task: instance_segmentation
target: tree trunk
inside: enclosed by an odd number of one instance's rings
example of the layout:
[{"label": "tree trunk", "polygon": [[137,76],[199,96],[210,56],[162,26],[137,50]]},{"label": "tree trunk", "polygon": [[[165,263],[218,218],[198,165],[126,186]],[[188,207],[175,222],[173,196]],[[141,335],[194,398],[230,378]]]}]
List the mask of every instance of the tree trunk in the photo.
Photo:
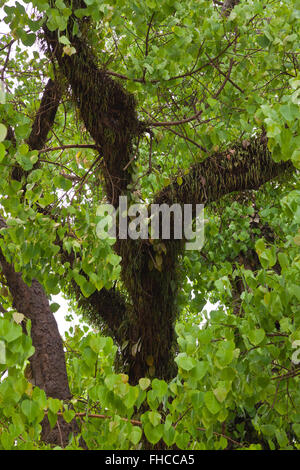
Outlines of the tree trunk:
[{"label": "tree trunk", "polygon": [[[49,301],[43,288],[37,280],[33,280],[30,287],[23,281],[22,274],[15,271],[13,265],[7,262],[2,252],[0,250],[0,263],[13,299],[13,307],[31,321],[31,339],[36,352],[30,359],[31,370],[34,384],[44,390],[47,396],[63,400],[68,400],[72,397],[69,388],[63,345],[56,321],[50,309]],[[53,80],[49,79],[45,87],[38,111],[35,118],[30,135],[27,142],[31,150],[40,149],[44,146],[50,129],[53,125],[58,106],[61,98],[61,90]],[[77,430],[76,420],[68,424],[59,416],[58,423],[52,430],[46,416],[42,423],[42,439],[47,443],[64,446],[68,443],[69,433]],[[15,166],[12,170],[11,178],[21,181],[22,177],[26,179],[26,172],[19,166]],[[0,216],[0,228],[7,228],[4,219]],[[15,139],[11,129],[10,138],[14,146]]]},{"label": "tree trunk", "polygon": [[[2,253],[0,253],[0,262],[9,288],[13,298],[13,307],[19,312],[24,314],[26,318],[31,320],[31,335],[33,344],[35,348],[35,353],[30,359],[33,378],[33,383],[45,391],[47,397],[57,398],[61,400],[70,400],[71,396],[66,369],[65,357],[62,342],[55,319],[50,309],[49,302],[43,289],[37,280],[33,280],[30,287],[23,281],[21,273],[16,273],[12,265],[7,262]],[[46,416],[42,424],[42,439],[48,443],[64,446],[68,443],[69,433],[75,431],[74,422],[69,424],[60,418],[59,425],[51,429]]]}]

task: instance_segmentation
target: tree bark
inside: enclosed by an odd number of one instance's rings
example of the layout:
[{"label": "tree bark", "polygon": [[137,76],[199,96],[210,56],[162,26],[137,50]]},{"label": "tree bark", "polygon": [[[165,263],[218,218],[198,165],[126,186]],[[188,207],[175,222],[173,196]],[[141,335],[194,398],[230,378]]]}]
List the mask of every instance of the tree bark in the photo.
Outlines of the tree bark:
[{"label": "tree bark", "polygon": [[[30,287],[23,281],[21,273],[15,272],[13,265],[7,262],[2,252],[0,252],[0,261],[2,270],[13,298],[13,307],[19,312],[24,314],[26,318],[31,320],[31,336],[33,344],[35,348],[35,352],[30,361],[33,377],[33,383],[45,391],[47,397],[57,398],[61,400],[69,400],[71,395],[68,383],[64,351],[62,342],[55,319],[50,309],[49,302],[43,289],[38,281],[33,280]],[[60,430],[57,426],[51,431],[47,418],[43,420],[42,439],[48,443],[65,446],[68,442],[69,433],[74,431],[74,423],[67,424],[64,420],[60,420]]]},{"label": "tree bark", "polygon": [[229,16],[231,11],[234,7],[235,6],[241,1],[239,0],[224,0],[223,3],[222,10],[221,8],[221,13],[225,16]]}]

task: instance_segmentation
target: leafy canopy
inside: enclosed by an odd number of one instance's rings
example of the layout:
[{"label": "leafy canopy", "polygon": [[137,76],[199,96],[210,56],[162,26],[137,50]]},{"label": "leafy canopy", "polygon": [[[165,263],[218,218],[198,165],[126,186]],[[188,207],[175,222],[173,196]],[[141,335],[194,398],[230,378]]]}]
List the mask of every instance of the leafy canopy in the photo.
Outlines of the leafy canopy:
[{"label": "leafy canopy", "polygon": [[[226,198],[207,210],[206,242],[202,252],[188,252],[181,260],[180,269],[185,272],[186,280],[178,299],[181,314],[176,326],[178,350],[175,360],[178,367],[178,375],[169,382],[151,377],[142,378],[136,386],[129,385],[127,374],[118,374],[114,366],[117,349],[110,337],[78,326],[66,333],[65,344],[68,374],[73,398],[70,403],[47,397],[44,391],[31,385],[24,376],[24,368],[33,351],[30,337],[23,333],[18,315],[12,310],[12,299],[1,277],[1,304],[10,312],[0,315],[0,339],[5,347],[5,357],[1,358],[0,371],[4,373],[0,385],[0,449],[26,449],[47,448],[40,440],[41,422],[46,412],[52,427],[61,413],[68,423],[76,416],[81,418],[81,434],[90,449],[140,449],[143,434],[153,446],[162,439],[168,448],[174,444],[181,449],[268,448],[299,449],[300,425],[300,396],[297,348],[300,340],[299,304],[300,300],[300,190],[297,173],[288,180],[268,184],[251,199]],[[263,125],[274,161],[292,161],[296,169],[300,167],[299,99],[300,83],[297,58],[299,31],[299,8],[294,0],[240,2],[226,19],[220,15],[220,8],[212,1],[186,0],[182,2],[147,0],[86,1],[74,11],[73,35],[84,35],[95,52],[97,63],[135,95],[139,118],[148,123],[154,134],[146,134],[137,146],[138,157],[131,165],[133,180],[129,190],[145,201],[169,184],[175,174],[178,184],[191,165],[236,141],[248,141]],[[40,29],[45,22],[50,31],[58,31],[66,56],[78,53],[70,42],[66,28],[72,12],[67,1],[34,1],[2,6],[9,33],[1,39],[0,52],[4,83],[0,93],[0,118],[1,212],[6,216],[7,228],[1,230],[0,248],[28,284],[33,277],[40,281],[49,296],[66,291],[74,280],[85,297],[104,287],[120,286],[120,258],[112,250],[113,241],[97,239],[97,204],[106,196],[100,171],[88,172],[95,159],[95,150],[86,147],[63,149],[40,153],[26,144],[46,78],[56,78],[57,71],[45,52]],[[46,146],[62,147],[61,142],[88,146],[93,144],[77,113],[70,91],[67,86]],[[18,164],[26,174],[26,184],[11,177],[12,168]],[[93,27],[82,33],[76,21],[86,17],[92,21]],[[235,296],[237,281],[244,286],[236,312]],[[259,258],[259,266],[244,263],[250,252]],[[219,304],[208,314],[202,310],[208,299]],[[68,449],[79,448],[79,436],[72,436]],[[61,257],[61,246],[73,259],[72,265]],[[202,116],[187,123],[181,121],[200,112]],[[14,129],[15,145],[8,136],[9,128]],[[274,235],[270,240],[263,229],[266,225]],[[151,139],[151,173],[149,173],[149,143]],[[230,81],[221,87],[229,70]],[[53,302],[53,312],[59,307]]]}]

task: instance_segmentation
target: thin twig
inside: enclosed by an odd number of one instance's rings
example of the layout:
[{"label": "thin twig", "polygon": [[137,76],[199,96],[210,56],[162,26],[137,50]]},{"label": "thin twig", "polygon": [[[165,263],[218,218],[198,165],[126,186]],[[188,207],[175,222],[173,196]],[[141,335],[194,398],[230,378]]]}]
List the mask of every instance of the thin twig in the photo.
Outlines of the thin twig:
[{"label": "thin twig", "polygon": [[137,155],[139,147],[140,140],[140,136],[139,134],[137,144],[136,151],[133,156],[128,163],[124,166],[123,171],[126,171],[129,166],[135,159]]},{"label": "thin twig", "polygon": [[91,171],[99,161],[103,158],[102,155],[99,155],[94,161],[83,177],[82,176],[81,182],[79,186],[75,192],[72,198],[72,201],[78,193],[82,188],[85,182],[86,182],[89,177],[91,173]]},{"label": "thin twig", "polygon": [[96,150],[98,150],[98,148],[96,145],[92,144],[71,144],[67,145],[64,145],[56,147],[48,148],[43,149],[39,150],[39,154],[53,151],[62,150],[73,148],[88,148]]},{"label": "thin twig", "polygon": [[[149,43],[149,37],[151,26],[155,13],[155,11],[152,15],[148,24],[148,27],[145,42],[145,59],[148,55]],[[145,81],[146,69],[146,67],[144,67],[143,74],[143,81]]]},{"label": "thin twig", "polygon": [[57,420],[57,425],[60,437],[61,442],[61,446],[64,447],[63,442],[63,440],[61,431],[59,423],[59,420]]},{"label": "thin twig", "polygon": [[[215,64],[215,59],[211,59],[207,53],[206,54],[206,55],[209,59],[212,66],[217,69],[219,73],[225,77],[226,77],[226,75],[220,68],[220,67]],[[242,89],[234,82],[229,78],[228,77],[228,81],[237,89],[242,93],[244,94],[245,93],[243,89]]]},{"label": "thin twig", "polygon": [[[216,432],[213,432],[214,435],[218,436],[223,437],[234,444],[242,447],[246,447],[245,445],[241,444],[241,443],[234,440],[228,436],[224,434]],[[198,426],[197,430],[205,432],[207,431],[207,429],[199,427]]]},{"label": "thin twig", "polygon": [[11,41],[8,46],[8,49],[6,59],[4,65],[2,69],[1,75],[1,79],[3,82],[4,78],[4,74],[8,63],[11,50],[13,42],[14,41]]}]

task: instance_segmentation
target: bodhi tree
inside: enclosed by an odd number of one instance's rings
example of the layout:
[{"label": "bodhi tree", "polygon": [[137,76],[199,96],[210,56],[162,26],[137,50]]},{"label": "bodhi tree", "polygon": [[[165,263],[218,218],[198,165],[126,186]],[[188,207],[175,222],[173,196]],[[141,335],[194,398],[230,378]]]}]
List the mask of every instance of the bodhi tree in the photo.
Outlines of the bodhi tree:
[{"label": "bodhi tree", "polygon": [[[300,284],[299,231],[299,86],[297,45],[299,12],[294,1],[218,1],[209,0],[163,1],[113,0],[102,3],[94,0],[10,2],[1,12],[8,31],[1,39],[0,146],[1,181],[0,256],[1,276],[0,357],[2,376],[0,387],[0,448],[47,449],[51,447],[101,449],[179,448],[184,449],[299,449],[300,422],[299,365],[300,330],[299,321]],[[205,208],[205,243],[201,250],[186,250],[185,240],[177,239],[172,229],[170,238],[99,237],[97,229],[104,216],[98,207],[108,203],[120,214],[119,200],[122,195],[131,204],[178,206],[203,204]],[[61,338],[54,315],[60,306],[51,297],[60,293],[71,302],[75,314],[89,323],[93,330],[80,324]],[[208,301],[216,304],[208,314],[204,308]]]}]

